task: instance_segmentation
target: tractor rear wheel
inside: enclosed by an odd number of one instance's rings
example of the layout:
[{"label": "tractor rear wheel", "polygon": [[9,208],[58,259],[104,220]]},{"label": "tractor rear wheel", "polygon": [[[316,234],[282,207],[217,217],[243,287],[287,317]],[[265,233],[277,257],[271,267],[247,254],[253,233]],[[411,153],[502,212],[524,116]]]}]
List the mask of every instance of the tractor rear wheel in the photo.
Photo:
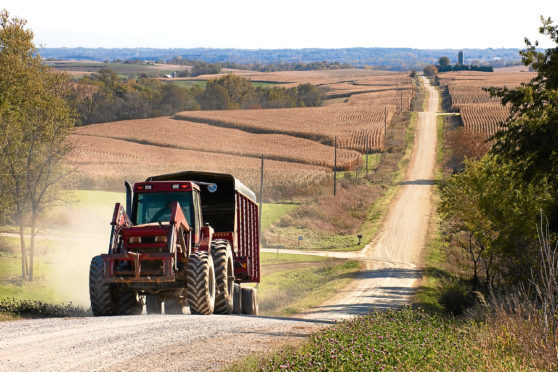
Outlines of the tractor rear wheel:
[{"label": "tractor rear wheel", "polygon": [[166,297],[164,303],[165,314],[183,314],[183,304],[179,302],[179,299],[175,297]]},{"label": "tractor rear wheel", "polygon": [[213,313],[215,304],[215,295],[216,291],[215,280],[215,275],[212,256],[206,252],[200,251],[190,254],[187,270],[187,295],[191,314],[199,314],[208,315]]},{"label": "tractor rear wheel", "polygon": [[240,285],[236,283],[234,283],[233,296],[233,313],[236,314],[242,314],[242,294]]},{"label": "tractor rear wheel", "polygon": [[138,315],[142,313],[143,309],[143,303],[139,298],[136,291],[131,290],[128,288],[121,288],[117,293],[117,313],[120,315]]},{"label": "tractor rear wheel", "polygon": [[217,239],[212,242],[211,249],[215,270],[215,277],[216,289],[214,314],[231,314],[233,310],[234,269],[232,253],[229,241],[222,239]]},{"label": "tractor rear wheel", "polygon": [[149,295],[146,295],[146,313],[149,314],[161,314],[162,310],[162,302],[159,297],[158,295],[151,294],[147,294]]},{"label": "tractor rear wheel", "polygon": [[114,285],[104,282],[104,262],[100,255],[92,258],[90,265],[89,282],[90,299],[92,312],[94,316],[103,316],[114,315],[116,312],[116,305],[113,297],[114,291]]},{"label": "tractor rear wheel", "polygon": [[242,313],[250,315],[259,315],[259,307],[257,299],[257,289],[250,287],[244,287],[241,289],[242,301]]}]

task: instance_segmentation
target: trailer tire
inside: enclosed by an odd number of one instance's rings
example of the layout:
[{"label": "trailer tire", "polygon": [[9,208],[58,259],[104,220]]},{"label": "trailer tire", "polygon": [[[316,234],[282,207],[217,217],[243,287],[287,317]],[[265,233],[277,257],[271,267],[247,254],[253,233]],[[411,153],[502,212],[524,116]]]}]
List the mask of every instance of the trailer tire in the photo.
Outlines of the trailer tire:
[{"label": "trailer tire", "polygon": [[241,289],[242,295],[242,313],[250,315],[259,315],[259,308],[257,298],[257,289],[250,287],[244,287]]},{"label": "trailer tire", "polygon": [[147,294],[149,295],[146,295],[146,312],[148,315],[153,314],[161,314],[162,312],[162,302],[159,297],[158,295],[151,294]]},{"label": "trailer tire", "polygon": [[140,315],[143,310],[143,305],[142,301],[138,297],[137,292],[124,287],[120,289],[117,293],[117,313],[120,315]]},{"label": "trailer tire", "polygon": [[233,294],[233,313],[236,314],[242,314],[242,294],[240,285],[236,283],[234,283]]},{"label": "trailer tire", "polygon": [[215,269],[215,276],[216,290],[214,314],[231,314],[233,310],[234,294],[234,267],[231,247],[228,240],[220,239],[215,239],[211,245],[211,251]]},{"label": "trailer tire", "polygon": [[179,299],[175,297],[166,297],[164,303],[165,314],[176,315],[183,314],[183,304],[179,302]]},{"label": "trailer tire", "polygon": [[116,311],[116,305],[114,299],[114,287],[112,284],[104,282],[104,262],[100,255],[99,255],[92,258],[90,265],[89,280],[89,286],[91,309],[94,316],[104,316],[115,315]]},{"label": "trailer tire", "polygon": [[190,254],[187,270],[187,296],[191,314],[199,314],[208,315],[213,313],[215,304],[215,295],[216,291],[215,280],[215,275],[212,256],[206,252],[200,251]]}]

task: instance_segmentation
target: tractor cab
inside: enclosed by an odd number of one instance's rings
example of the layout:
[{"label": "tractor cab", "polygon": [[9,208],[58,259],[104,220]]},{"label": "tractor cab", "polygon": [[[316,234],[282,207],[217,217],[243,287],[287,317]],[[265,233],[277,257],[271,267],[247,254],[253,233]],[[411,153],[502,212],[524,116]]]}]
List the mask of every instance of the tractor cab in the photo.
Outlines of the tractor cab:
[{"label": "tractor cab", "polygon": [[134,185],[131,210],[131,220],[132,224],[137,226],[153,224],[163,225],[168,224],[171,219],[173,205],[177,202],[191,232],[193,232],[193,243],[199,246],[200,230],[203,226],[203,221],[200,202],[200,190],[197,184],[190,182],[177,182],[155,181],[153,182],[141,182]]}]

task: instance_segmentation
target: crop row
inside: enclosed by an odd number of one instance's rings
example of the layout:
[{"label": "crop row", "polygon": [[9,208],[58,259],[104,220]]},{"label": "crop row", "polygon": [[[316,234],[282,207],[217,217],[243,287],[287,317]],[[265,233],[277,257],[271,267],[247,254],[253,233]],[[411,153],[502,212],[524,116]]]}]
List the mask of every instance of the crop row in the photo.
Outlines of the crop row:
[{"label": "crop row", "polygon": [[465,104],[455,106],[458,111],[459,109],[464,126],[476,132],[484,134],[487,137],[494,135],[500,128],[500,123],[506,119],[509,115],[509,110],[505,107],[499,104]]},{"label": "crop row", "polygon": [[[79,169],[78,175],[81,183],[88,183],[92,186],[108,182],[110,186],[121,187],[123,180],[140,181],[151,175],[177,172],[185,170],[196,170],[229,173],[240,179],[253,190],[259,190],[260,170],[260,159],[236,155],[214,153],[148,145],[110,138],[79,135],[69,135],[69,141],[73,148],[68,157],[67,164],[71,167]],[[264,165],[265,182],[264,191],[266,197],[278,198],[287,197],[297,194],[303,195],[310,193],[312,189],[330,180],[330,170],[322,167],[271,160],[265,160]]]},{"label": "crop row", "polygon": [[[333,157],[334,152],[332,147],[312,140],[281,134],[257,134],[230,128],[219,128],[206,124],[182,120],[176,120],[166,117],[131,120],[98,124],[77,128],[75,134],[122,139],[129,141],[166,147],[218,153],[259,157],[262,153],[266,159],[295,162],[332,168],[334,161]],[[353,150],[340,149],[337,154],[337,165],[344,170],[353,169],[361,163],[361,154]]]},{"label": "crop row", "polygon": [[[174,118],[184,120],[204,123],[222,127],[235,128],[254,133],[283,134],[299,137],[332,145],[336,136],[341,148],[351,149],[364,152],[367,147],[371,150],[380,150],[383,146],[383,135],[386,124],[386,113],[388,126],[397,108],[391,105],[385,106],[351,105],[336,105],[323,107],[308,108],[250,110],[216,111],[187,111],[176,114]],[[362,133],[368,133],[368,144],[358,139]]]}]

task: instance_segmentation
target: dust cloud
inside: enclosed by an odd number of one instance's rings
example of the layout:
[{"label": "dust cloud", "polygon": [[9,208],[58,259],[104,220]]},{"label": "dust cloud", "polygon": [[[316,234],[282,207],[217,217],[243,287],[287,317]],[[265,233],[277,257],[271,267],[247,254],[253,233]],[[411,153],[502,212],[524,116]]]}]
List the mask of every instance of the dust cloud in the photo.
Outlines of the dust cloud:
[{"label": "dust cloud", "polygon": [[123,195],[111,202],[107,200],[101,203],[84,205],[80,203],[68,206],[60,210],[50,219],[51,223],[44,227],[44,231],[39,234],[36,245],[44,247],[44,255],[37,255],[38,260],[43,262],[45,282],[52,290],[57,298],[66,303],[69,302],[86,307],[90,306],[89,295],[89,285],[88,281],[90,261],[92,257],[103,253],[107,254],[111,228],[110,224],[115,202],[123,202],[125,197]]}]

